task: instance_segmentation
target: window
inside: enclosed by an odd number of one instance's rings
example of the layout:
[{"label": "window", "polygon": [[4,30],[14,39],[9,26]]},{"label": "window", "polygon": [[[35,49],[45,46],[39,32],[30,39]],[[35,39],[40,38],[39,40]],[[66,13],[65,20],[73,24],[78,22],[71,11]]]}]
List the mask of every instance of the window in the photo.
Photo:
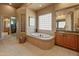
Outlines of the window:
[{"label": "window", "polygon": [[44,30],[52,30],[52,14],[50,13],[42,15],[39,16],[39,29]]},{"label": "window", "polygon": [[64,29],[65,27],[65,21],[61,20],[63,21],[57,21],[56,26],[57,29]]},{"label": "window", "polygon": [[29,22],[29,26],[35,26],[35,18],[33,17],[29,17],[30,21]]}]

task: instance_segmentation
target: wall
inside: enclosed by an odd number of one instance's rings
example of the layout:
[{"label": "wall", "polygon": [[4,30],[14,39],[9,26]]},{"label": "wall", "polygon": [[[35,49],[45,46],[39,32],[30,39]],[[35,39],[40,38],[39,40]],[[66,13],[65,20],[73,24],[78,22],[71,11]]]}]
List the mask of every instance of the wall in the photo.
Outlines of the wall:
[{"label": "wall", "polygon": [[[54,35],[54,32],[56,31],[56,28],[55,28],[56,26],[55,26],[55,12],[54,12],[54,8],[53,5],[49,6],[38,11],[37,11],[37,20],[38,20],[38,18],[40,15],[42,15],[42,14],[46,14],[46,13],[52,13],[52,31],[48,31],[48,30],[39,30],[37,25],[37,30],[38,32],[46,33],[51,35]],[[37,21],[37,22],[39,22]]]},{"label": "wall", "polygon": [[[19,36],[22,31],[20,30],[25,29],[26,34],[28,33],[26,32],[33,31],[34,32],[35,31],[35,27],[37,26],[30,28],[28,24],[29,16],[34,17],[35,17],[36,20],[36,15],[35,11],[32,10],[23,6],[21,7],[20,8],[16,10],[17,20],[17,38],[19,38]],[[23,20],[21,14],[22,14],[26,15],[23,17]],[[24,23],[22,23],[22,22],[23,22]],[[22,25],[23,24],[23,27]]]},{"label": "wall", "polygon": [[66,8],[73,7],[71,6],[79,5],[79,3],[59,3],[55,5],[54,6],[55,10],[60,10]]},{"label": "wall", "polygon": [[11,6],[7,5],[0,5],[0,16],[4,16],[8,17],[11,16],[15,16],[15,11],[16,9]]},{"label": "wall", "polygon": [[[25,20],[24,24],[25,23],[24,27],[26,28],[24,28],[26,31],[27,33],[29,29],[28,22],[29,18],[28,20],[29,16],[32,16],[36,18],[36,26],[37,32],[41,32],[50,34],[54,35],[54,33],[56,30],[56,10],[59,10],[71,7],[75,5],[79,5],[77,4],[55,4],[57,5],[52,5],[44,8],[40,10],[39,10],[36,12],[28,8],[22,6],[21,8],[17,9],[16,13],[17,12],[16,16],[17,14],[17,34],[18,32],[17,36],[21,31],[21,14],[25,14],[24,22]],[[43,14],[50,13],[51,11],[52,15],[52,31],[39,30],[38,27],[38,16]],[[33,31],[35,31],[34,27],[33,29],[32,27]]]},{"label": "wall", "polygon": [[0,37],[3,37],[1,35],[3,34],[1,33],[3,30],[3,21],[4,19],[2,18],[7,17],[16,16],[16,11],[14,10],[17,10],[13,7],[8,5],[0,5],[0,16],[3,16],[1,17],[0,18]]},{"label": "wall", "polygon": [[[38,24],[37,27],[38,32],[41,32],[51,34],[53,35],[56,30],[56,11],[65,9],[75,6],[79,5],[79,4],[75,3],[57,3],[59,4],[52,5],[42,9],[37,11],[37,20],[38,20],[38,16],[43,14],[51,12],[53,16],[51,17],[53,17],[52,20],[52,31],[39,30],[38,28]],[[70,9],[69,11],[73,10],[74,9]],[[65,10],[64,12],[66,12]],[[37,21],[37,22],[38,22],[39,21]],[[74,26],[75,26],[75,25],[74,24]]]},{"label": "wall", "polygon": [[17,19],[16,24],[17,22],[16,26],[17,24],[17,38],[19,38],[21,32],[26,32],[25,28],[26,30],[26,7],[23,6],[21,7],[20,8],[16,10],[16,14],[17,18],[15,19]]},{"label": "wall", "polygon": [[[78,20],[78,16],[79,16],[79,11],[78,11],[79,10],[79,5],[76,4],[76,6],[71,7],[63,9],[62,10],[60,9],[57,11],[58,15],[63,15],[64,14],[66,17],[65,17],[65,20],[66,20],[66,27],[65,27],[65,30],[67,30],[67,31],[72,31],[73,30],[73,31],[76,31],[77,24],[79,24],[77,22],[79,22],[77,21]],[[71,12],[73,13],[72,19],[70,19],[72,17],[68,14]],[[74,24],[71,24],[71,22]],[[72,20],[74,21],[72,22]],[[73,28],[71,29],[71,27]],[[71,4],[72,5],[72,4]],[[71,20],[71,21],[70,20]]]},{"label": "wall", "polygon": [[36,21],[36,12],[28,8],[26,8],[26,16],[27,14],[26,19],[26,26],[27,24],[26,30],[28,33],[31,32],[35,32],[36,30],[36,23],[35,26],[32,27],[32,25],[30,28],[29,23],[29,17],[34,17]]}]

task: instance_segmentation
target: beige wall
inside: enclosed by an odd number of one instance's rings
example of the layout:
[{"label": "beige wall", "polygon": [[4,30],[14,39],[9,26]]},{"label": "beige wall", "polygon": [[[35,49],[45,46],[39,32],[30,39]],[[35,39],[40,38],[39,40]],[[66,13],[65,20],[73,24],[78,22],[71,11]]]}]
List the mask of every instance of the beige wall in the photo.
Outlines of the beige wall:
[{"label": "beige wall", "polygon": [[59,3],[54,6],[55,10],[58,10],[71,7],[77,5],[79,5],[79,3]]},{"label": "beige wall", "polygon": [[[39,30],[38,27],[37,25],[37,31],[39,32],[46,33],[52,35],[53,35],[56,29],[54,28],[56,27],[55,24],[55,19],[54,21],[55,17],[55,14],[53,5],[52,5],[50,6],[49,6],[38,11],[37,12],[37,17],[38,17],[43,14],[50,13],[52,13],[52,31],[43,30]],[[38,18],[37,19],[38,21]],[[38,23],[38,25],[39,25],[39,24]]]},{"label": "beige wall", "polygon": [[[25,6],[20,7],[19,9],[16,10],[16,15],[17,15],[17,39],[19,36],[20,33],[21,33],[22,28],[25,29],[25,31],[27,35],[27,32],[29,27],[28,27],[28,20],[29,20],[29,16],[32,16],[36,18],[36,13],[32,10],[28,8],[25,7]],[[26,16],[21,20],[21,14],[24,14]],[[24,26],[22,26],[22,28],[21,27],[22,22],[24,22],[24,24],[23,24]],[[32,28],[32,30],[35,30]],[[24,27],[24,28],[23,27]]]},{"label": "beige wall", "polygon": [[36,12],[35,11],[28,8],[26,8],[26,16],[27,14],[26,19],[26,31],[29,32],[35,32],[36,30],[36,24],[33,28],[32,25],[30,28],[29,23],[29,17],[34,17],[36,22]]},{"label": "beige wall", "polygon": [[55,11],[54,10],[54,6],[52,5],[49,6],[44,8],[37,11],[38,15],[46,14],[47,13]]},{"label": "beige wall", "polygon": [[4,16],[8,17],[11,16],[15,16],[15,11],[16,9],[11,6],[7,5],[0,5],[0,16]]},{"label": "beige wall", "polygon": [[[77,21],[79,17],[78,18],[79,14],[79,5],[75,4],[77,5],[72,7],[68,6],[71,8],[62,9],[62,10],[59,9],[56,14],[56,16],[63,15],[67,16],[65,17],[66,23],[66,24],[65,30],[69,31],[67,30],[72,31],[72,29],[70,29],[72,25],[70,22],[70,19],[69,12],[73,12],[73,17],[72,15],[73,21],[73,30],[76,31],[76,25],[78,24]],[[72,5],[72,4],[71,3],[71,5]],[[72,19],[71,18],[71,20],[72,20]]]},{"label": "beige wall", "polygon": [[[37,32],[42,32],[50,34],[54,34],[54,33],[56,30],[56,15],[55,11],[64,9],[68,8],[79,5],[75,3],[73,4],[72,2],[71,4],[67,3],[60,3],[62,4],[57,4],[49,6],[45,8],[38,11],[37,12],[37,19],[38,21],[38,16],[43,14],[51,12],[53,16],[52,21],[52,32],[43,30],[37,30],[39,31]],[[73,12],[73,9],[68,10],[71,11],[72,10]],[[64,12],[66,12],[65,10]],[[38,29],[38,25],[37,28]]]},{"label": "beige wall", "polygon": [[1,23],[0,22],[1,26],[0,27],[2,27],[0,30],[1,33],[4,29],[3,30],[4,25],[3,27],[3,21],[5,17],[9,17],[8,18],[12,16],[16,16],[16,11],[14,10],[17,10],[13,7],[8,5],[0,5],[0,16],[1,16],[3,17],[0,17]]},{"label": "beige wall", "polygon": [[[20,6],[20,8],[16,10],[17,22],[17,38],[18,38],[21,32],[21,30],[25,30],[26,28],[26,24],[25,26],[26,22],[26,8],[22,6],[21,8]],[[23,16],[22,17],[22,15],[23,15]]]},{"label": "beige wall", "polygon": [[25,20],[26,26],[25,24],[26,30],[27,31],[28,26],[27,28],[28,24],[28,19],[29,21],[28,17],[31,16],[36,17],[36,22],[37,20],[36,24],[37,30],[38,28],[38,16],[43,14],[50,13],[51,11],[52,15],[52,31],[38,30],[38,32],[41,32],[50,34],[54,35],[54,33],[56,30],[56,10],[59,10],[71,7],[75,5],[79,5],[77,4],[55,4],[57,5],[52,5],[44,8],[40,10],[39,10],[36,12],[32,10],[27,8],[28,7],[22,7],[18,9],[17,10],[17,17],[18,15],[17,20],[17,27],[18,29],[17,30],[19,34],[21,30],[21,24],[20,26],[21,22],[21,17],[20,19],[21,15],[20,17],[21,14],[25,14],[26,18],[25,16]]}]

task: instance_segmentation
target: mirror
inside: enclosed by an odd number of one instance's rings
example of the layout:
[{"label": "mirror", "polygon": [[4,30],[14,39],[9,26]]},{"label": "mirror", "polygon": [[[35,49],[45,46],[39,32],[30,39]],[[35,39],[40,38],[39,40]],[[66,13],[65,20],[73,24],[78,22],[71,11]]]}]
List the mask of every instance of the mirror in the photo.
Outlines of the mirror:
[{"label": "mirror", "polygon": [[73,16],[74,18],[73,13],[72,11],[68,13],[67,12],[66,21],[66,31],[73,31],[73,29],[74,20]]},{"label": "mirror", "polygon": [[79,17],[77,20],[77,29],[79,29]]},{"label": "mirror", "polygon": [[74,13],[75,21],[75,30],[78,31],[79,31],[79,8],[77,9],[76,9]]},{"label": "mirror", "polygon": [[63,13],[63,11],[61,12],[57,12],[56,15],[56,29],[59,30],[69,31],[73,31],[74,24],[73,26],[74,22],[73,12],[71,11],[67,12],[66,9]]},{"label": "mirror", "polygon": [[64,30],[65,28],[66,23],[65,20],[61,19],[63,20],[60,20],[56,21],[56,26],[57,30]]}]

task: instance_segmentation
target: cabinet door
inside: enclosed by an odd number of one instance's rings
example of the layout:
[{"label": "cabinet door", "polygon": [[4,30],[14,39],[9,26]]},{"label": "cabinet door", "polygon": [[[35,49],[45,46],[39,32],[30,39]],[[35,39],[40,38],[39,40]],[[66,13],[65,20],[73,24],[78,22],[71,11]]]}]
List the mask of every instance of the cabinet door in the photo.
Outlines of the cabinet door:
[{"label": "cabinet door", "polygon": [[56,44],[60,45],[64,45],[63,44],[64,40],[63,42],[64,37],[63,39],[63,34],[61,33],[56,33],[56,41],[55,39],[56,43]]},{"label": "cabinet door", "polygon": [[72,49],[76,49],[77,47],[77,36],[73,34],[65,34],[64,37],[64,42],[65,46]]},{"label": "cabinet door", "polygon": [[79,52],[79,34],[77,37],[77,49]]}]

